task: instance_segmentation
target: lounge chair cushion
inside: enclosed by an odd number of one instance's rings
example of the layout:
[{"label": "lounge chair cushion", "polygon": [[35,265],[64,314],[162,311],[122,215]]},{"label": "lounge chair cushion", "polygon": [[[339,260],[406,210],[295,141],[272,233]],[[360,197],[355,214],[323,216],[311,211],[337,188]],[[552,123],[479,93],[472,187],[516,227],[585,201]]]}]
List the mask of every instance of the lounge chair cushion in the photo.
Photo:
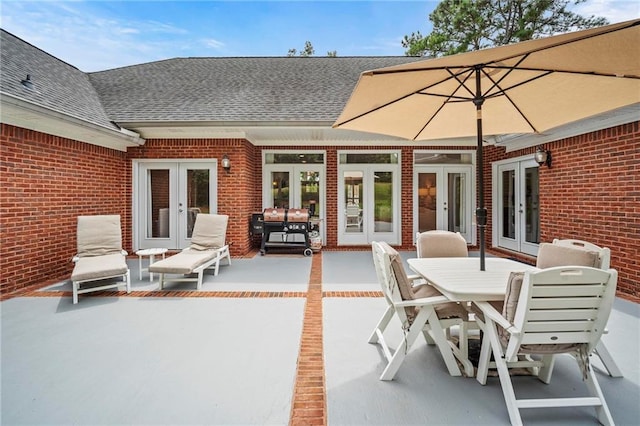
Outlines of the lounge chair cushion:
[{"label": "lounge chair cushion", "polygon": [[[429,297],[443,296],[438,290],[427,284],[412,287],[412,282],[406,274],[400,254],[393,248],[384,242],[382,245],[389,256],[391,261],[391,266],[394,272],[401,295],[402,300],[412,300]],[[440,304],[435,306],[436,313],[440,319],[458,317],[463,318],[467,318],[467,312],[457,303],[451,302]],[[410,321],[413,321],[420,308],[412,307],[407,307],[405,310]]]},{"label": "lounge chair cushion", "polygon": [[75,264],[71,277],[71,281],[81,281],[97,279],[113,276],[124,275],[128,269],[125,258],[120,252],[116,254],[110,254],[97,257],[96,256],[80,257]]},{"label": "lounge chair cushion", "polygon": [[223,247],[226,242],[226,232],[228,220],[228,215],[204,214],[197,214],[192,234],[191,244],[190,248],[197,250],[206,250]]},{"label": "lounge chair cushion", "polygon": [[220,254],[220,250],[196,250],[189,248],[177,254],[164,259],[149,266],[149,271],[156,273],[179,274],[190,274],[198,267],[213,259]]},{"label": "lounge chair cushion", "polygon": [[439,230],[422,232],[418,235],[416,243],[417,249],[417,254],[419,258],[436,257],[468,257],[468,250],[466,240],[459,233]]},{"label": "lounge chair cushion", "polygon": [[122,244],[120,220],[120,215],[98,215],[94,216],[79,216],[77,220],[77,257],[100,256],[107,254],[121,253],[122,249]]},{"label": "lounge chair cushion", "polygon": [[600,260],[597,252],[576,248],[547,243],[542,243],[539,247],[536,267],[543,269],[560,266],[584,266],[600,268]]}]

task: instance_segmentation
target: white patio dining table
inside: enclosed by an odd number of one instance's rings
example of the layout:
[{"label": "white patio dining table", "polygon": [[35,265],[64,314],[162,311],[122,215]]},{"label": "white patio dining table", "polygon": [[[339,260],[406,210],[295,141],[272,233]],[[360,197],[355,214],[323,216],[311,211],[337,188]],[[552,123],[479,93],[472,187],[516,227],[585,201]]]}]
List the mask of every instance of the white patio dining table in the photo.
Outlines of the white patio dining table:
[{"label": "white patio dining table", "polygon": [[[452,301],[459,302],[504,300],[508,279],[511,272],[536,271],[536,267],[512,260],[503,258],[486,258],[485,271],[481,271],[479,267],[479,259],[472,257],[452,257],[450,258],[416,258],[408,259],[409,268],[421,276],[446,297]],[[474,367],[469,359],[463,360],[457,358],[464,364],[465,372],[468,377],[473,377]]]}]

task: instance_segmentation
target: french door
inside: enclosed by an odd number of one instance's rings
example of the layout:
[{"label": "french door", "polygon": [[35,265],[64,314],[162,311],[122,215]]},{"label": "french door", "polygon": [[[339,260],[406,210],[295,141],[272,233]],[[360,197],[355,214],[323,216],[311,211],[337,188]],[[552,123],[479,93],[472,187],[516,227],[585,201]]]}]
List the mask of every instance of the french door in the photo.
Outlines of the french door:
[{"label": "french door", "polygon": [[399,227],[400,220],[399,207],[400,181],[397,164],[348,164],[339,167],[338,204],[338,245],[356,245],[369,244],[373,241],[384,241],[390,244],[400,244]]},{"label": "french door", "polygon": [[137,178],[134,183],[134,233],[137,237],[136,246],[140,248],[165,247],[171,249],[182,249],[189,245],[197,213],[217,213],[216,189],[217,185],[217,160],[201,161],[187,161],[183,160],[163,161],[155,161],[134,161],[134,174]]},{"label": "french door", "polygon": [[414,233],[432,230],[446,230],[460,233],[468,243],[473,243],[473,233],[472,218],[473,210],[472,189],[472,167],[460,165],[456,166],[420,166],[416,165],[414,169]]},{"label": "french door", "polygon": [[282,208],[308,208],[312,217],[324,217],[324,166],[319,164],[304,164],[296,165],[274,164],[264,166],[263,187],[263,208],[277,207]]},{"label": "french door", "polygon": [[536,256],[540,239],[539,185],[539,165],[533,160],[526,160],[509,162],[496,165],[497,173],[493,174],[497,181],[497,193],[495,210],[496,222],[493,235],[497,234],[498,246]]}]

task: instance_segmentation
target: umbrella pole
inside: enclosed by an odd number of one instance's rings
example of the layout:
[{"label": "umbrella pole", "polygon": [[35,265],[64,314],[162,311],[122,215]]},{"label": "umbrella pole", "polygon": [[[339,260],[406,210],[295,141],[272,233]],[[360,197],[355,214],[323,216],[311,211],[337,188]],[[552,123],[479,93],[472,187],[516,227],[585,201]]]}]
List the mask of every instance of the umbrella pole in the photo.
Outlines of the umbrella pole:
[{"label": "umbrella pole", "polygon": [[484,202],[484,187],[483,156],[482,112],[482,105],[485,99],[482,95],[480,78],[481,74],[481,69],[479,65],[475,68],[476,86],[476,96],[473,102],[476,106],[477,114],[477,165],[478,195],[478,207],[476,210],[476,217],[479,234],[480,262],[480,270],[485,272],[485,229],[487,222],[487,211]]}]

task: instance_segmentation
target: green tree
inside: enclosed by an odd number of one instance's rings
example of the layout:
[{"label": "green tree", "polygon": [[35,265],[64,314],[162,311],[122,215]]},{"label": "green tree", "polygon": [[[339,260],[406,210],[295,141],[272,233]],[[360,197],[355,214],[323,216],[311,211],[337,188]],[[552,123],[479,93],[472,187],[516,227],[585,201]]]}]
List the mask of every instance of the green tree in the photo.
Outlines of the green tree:
[{"label": "green tree", "polygon": [[406,49],[405,54],[409,56],[424,56],[437,57],[514,43],[561,33],[605,25],[609,22],[605,18],[592,16],[584,17],[568,10],[570,5],[576,5],[588,0],[442,0],[429,16],[433,29],[431,33],[423,37],[419,31],[403,38],[402,44]]},{"label": "green tree", "polygon": [[[298,52],[297,49],[293,48],[288,50],[287,56],[292,57],[298,55],[302,57],[307,57],[315,55],[315,49],[310,41],[306,41],[304,49]],[[337,51],[333,51],[328,51],[327,54],[328,57],[337,57]]]}]

